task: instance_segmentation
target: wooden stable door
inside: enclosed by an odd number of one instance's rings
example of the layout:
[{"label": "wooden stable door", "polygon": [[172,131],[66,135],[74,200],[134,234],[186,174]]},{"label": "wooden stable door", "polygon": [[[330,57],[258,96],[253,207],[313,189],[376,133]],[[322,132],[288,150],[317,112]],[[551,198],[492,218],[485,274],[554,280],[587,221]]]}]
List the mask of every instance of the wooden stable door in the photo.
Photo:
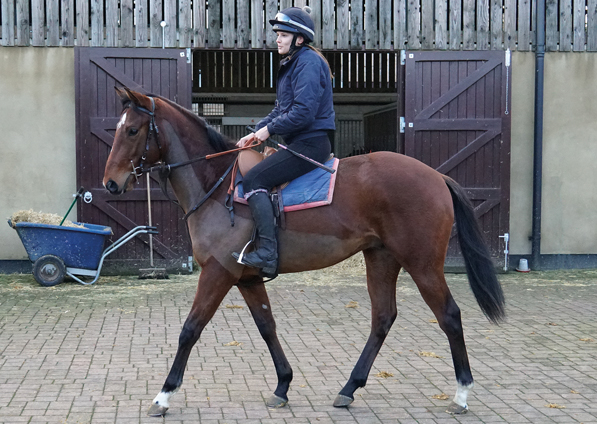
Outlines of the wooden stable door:
[{"label": "wooden stable door", "polygon": [[[161,49],[75,48],[75,57],[77,149],[77,184],[93,195],[90,203],[80,202],[78,211],[79,221],[110,226],[114,232],[114,240],[136,226],[148,224],[147,188],[144,175],[132,191],[119,196],[110,195],[102,185],[104,169],[111,147],[117,123],[122,110],[121,102],[115,92],[114,86],[125,86],[133,90],[164,96],[187,108],[191,109],[191,64],[185,50],[175,49]],[[153,237],[154,260],[162,266],[182,269],[187,266],[191,248],[186,226],[179,208],[167,200],[156,181],[151,180],[152,224],[158,227],[159,235]],[[126,244],[108,257],[112,263],[121,262],[124,268],[132,269],[149,258],[148,236],[139,236]]]},{"label": "wooden stable door", "polygon": [[[405,69],[405,154],[418,159],[459,182],[466,190],[472,203],[493,257],[503,260],[504,241],[500,236],[509,231],[510,155],[510,92],[511,70],[509,59],[504,51],[474,51],[470,52],[406,52]],[[453,236],[448,253],[448,261],[459,256],[459,249]]]}]

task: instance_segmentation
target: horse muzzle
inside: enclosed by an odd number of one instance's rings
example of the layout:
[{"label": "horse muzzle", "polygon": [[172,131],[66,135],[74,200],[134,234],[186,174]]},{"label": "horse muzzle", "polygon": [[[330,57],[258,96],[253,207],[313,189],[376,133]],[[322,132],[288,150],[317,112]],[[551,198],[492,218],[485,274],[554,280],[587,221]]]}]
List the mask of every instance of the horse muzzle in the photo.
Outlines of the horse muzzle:
[{"label": "horse muzzle", "polygon": [[121,194],[125,191],[124,190],[120,188],[116,182],[111,179],[110,178],[106,184],[104,184],[104,185],[107,190],[112,194],[115,195]]}]

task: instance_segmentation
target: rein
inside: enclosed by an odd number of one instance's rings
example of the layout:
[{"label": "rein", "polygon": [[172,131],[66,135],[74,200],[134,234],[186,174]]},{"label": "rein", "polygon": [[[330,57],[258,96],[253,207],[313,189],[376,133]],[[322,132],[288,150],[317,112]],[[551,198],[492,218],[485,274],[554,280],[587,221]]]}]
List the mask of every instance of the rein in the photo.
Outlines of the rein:
[{"label": "rein", "polygon": [[[181,167],[189,165],[203,160],[207,160],[259,146],[263,142],[259,141],[254,141],[247,145],[242,147],[203,156],[172,164],[160,163],[158,166],[144,167],[144,161],[146,160],[149,149],[150,140],[155,131],[155,139],[161,156],[162,148],[159,139],[159,130],[155,120],[155,101],[153,97],[149,97],[151,101],[152,107],[151,111],[145,108],[138,106],[134,106],[137,110],[150,116],[149,131],[147,137],[145,148],[138,166],[136,167],[131,159],[133,169],[131,173],[137,179],[145,174],[158,171],[160,176],[160,186],[167,199],[180,206],[178,202],[170,198],[167,192],[165,181],[169,176],[172,170]],[[186,223],[190,215],[199,209],[222,183],[234,167],[238,159],[232,162],[228,168],[215,184],[194,207],[184,214],[184,219]],[[234,225],[232,207],[227,207],[230,211],[232,225]]]}]

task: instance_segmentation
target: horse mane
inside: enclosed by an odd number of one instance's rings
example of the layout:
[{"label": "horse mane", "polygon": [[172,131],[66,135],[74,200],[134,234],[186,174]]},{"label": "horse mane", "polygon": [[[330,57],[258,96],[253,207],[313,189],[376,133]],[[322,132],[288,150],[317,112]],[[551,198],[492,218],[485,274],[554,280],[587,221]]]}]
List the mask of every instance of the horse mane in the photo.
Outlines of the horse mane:
[{"label": "horse mane", "polygon": [[208,141],[210,145],[214,148],[216,152],[223,152],[235,148],[235,144],[232,139],[220,133],[214,128],[203,118],[174,102],[160,95],[148,94],[146,96],[158,98],[163,101],[164,101],[184,115],[200,124],[207,131]]}]

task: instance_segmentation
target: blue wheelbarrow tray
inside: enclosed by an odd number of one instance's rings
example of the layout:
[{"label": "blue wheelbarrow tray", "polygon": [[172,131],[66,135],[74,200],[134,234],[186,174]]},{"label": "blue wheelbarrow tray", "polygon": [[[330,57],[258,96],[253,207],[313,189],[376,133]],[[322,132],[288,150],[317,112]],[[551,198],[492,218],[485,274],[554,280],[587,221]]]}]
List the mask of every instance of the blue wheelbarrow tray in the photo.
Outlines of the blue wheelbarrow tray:
[{"label": "blue wheelbarrow tray", "polygon": [[[25,222],[18,222],[14,226],[33,265],[41,258],[52,255],[61,259],[66,267],[66,274],[82,284],[93,284],[98,278],[104,258],[132,238],[139,234],[146,233],[156,234],[155,227],[137,226],[104,250],[106,239],[113,234],[111,227],[105,226],[74,222],[83,227],[69,227],[45,224]],[[86,282],[74,276],[81,275],[95,278],[90,282]],[[12,226],[10,219],[8,224]]]}]

